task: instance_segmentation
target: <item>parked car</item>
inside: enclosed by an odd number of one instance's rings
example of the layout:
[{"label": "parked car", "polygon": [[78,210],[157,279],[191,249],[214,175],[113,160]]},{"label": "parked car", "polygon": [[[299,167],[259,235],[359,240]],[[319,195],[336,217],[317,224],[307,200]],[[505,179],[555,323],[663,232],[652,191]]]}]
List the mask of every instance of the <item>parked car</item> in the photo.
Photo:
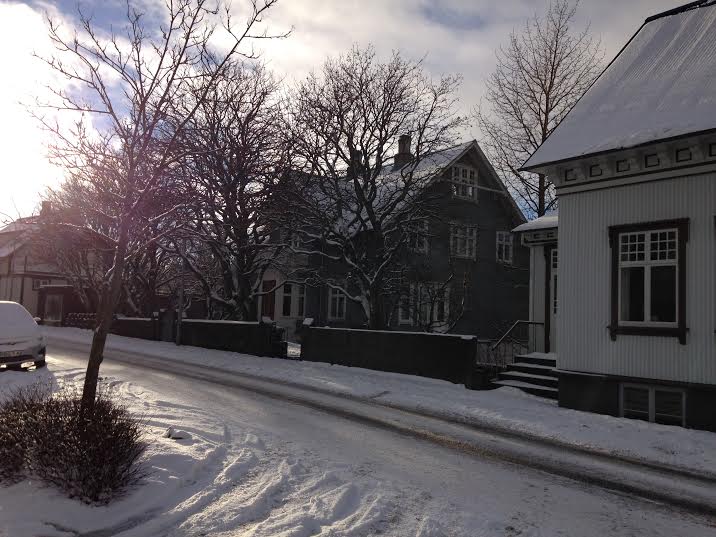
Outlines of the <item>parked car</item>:
[{"label": "parked car", "polygon": [[19,369],[25,366],[34,366],[38,368],[45,366],[46,345],[44,337],[36,321],[26,309],[19,303],[7,301],[0,301],[0,369]]}]

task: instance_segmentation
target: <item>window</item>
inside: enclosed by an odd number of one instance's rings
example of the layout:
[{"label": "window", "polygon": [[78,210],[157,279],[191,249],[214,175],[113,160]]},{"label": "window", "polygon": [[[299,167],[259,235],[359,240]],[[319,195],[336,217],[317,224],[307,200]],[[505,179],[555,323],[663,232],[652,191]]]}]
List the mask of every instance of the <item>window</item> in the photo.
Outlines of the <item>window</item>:
[{"label": "window", "polygon": [[679,337],[681,343],[685,343],[686,328],[685,323],[685,246],[688,239],[688,220],[674,220],[641,225],[615,226],[610,229],[610,240],[612,247],[612,321],[610,327],[612,339],[619,333],[638,335],[670,335]]},{"label": "window", "polygon": [[304,317],[305,293],[305,285],[286,283],[283,286],[282,302],[281,304],[283,317]]},{"label": "window", "polygon": [[297,317],[304,317],[305,293],[305,285],[297,285],[298,294],[297,307],[298,305],[297,312]]},{"label": "window", "polygon": [[443,283],[420,283],[410,285],[406,294],[401,297],[399,304],[399,323],[427,327],[438,328],[442,326],[447,326],[449,309],[449,292]]},{"label": "window", "polygon": [[285,283],[283,287],[283,291],[282,314],[283,317],[290,317],[292,308],[292,298],[293,286],[289,283]]},{"label": "window", "polygon": [[330,288],[329,293],[329,309],[328,316],[329,320],[341,320],[345,319],[346,297],[344,293],[340,290],[335,288]]},{"label": "window", "polygon": [[453,193],[454,197],[469,199],[473,200],[477,198],[477,173],[475,169],[467,166],[452,166],[451,179],[453,186]]},{"label": "window", "polygon": [[299,235],[295,234],[294,234],[290,236],[289,243],[291,248],[294,249],[301,249],[302,247],[302,241]]},{"label": "window", "polygon": [[513,235],[508,231],[498,231],[496,234],[496,257],[498,262],[507,264],[511,264],[513,259]]},{"label": "window", "polygon": [[48,285],[51,283],[49,279],[32,279],[32,290],[35,291],[39,290],[40,287],[44,285]]},{"label": "window", "polygon": [[590,177],[598,177],[602,175],[603,171],[601,166],[597,164],[598,165],[591,165],[589,171]]},{"label": "window", "polygon": [[408,244],[411,251],[424,254],[428,253],[428,220],[421,220],[412,224],[413,228],[409,231]]},{"label": "window", "polygon": [[564,173],[564,180],[567,181],[573,181],[577,179],[576,173],[574,169],[566,169]]},{"label": "window", "polygon": [[621,404],[620,412],[622,417],[630,418],[670,425],[685,426],[685,392],[677,388],[662,387],[631,384],[622,384],[620,398]]},{"label": "window", "polygon": [[453,257],[460,257],[464,258],[475,259],[476,251],[477,227],[458,224],[451,224],[450,229],[450,252]]}]

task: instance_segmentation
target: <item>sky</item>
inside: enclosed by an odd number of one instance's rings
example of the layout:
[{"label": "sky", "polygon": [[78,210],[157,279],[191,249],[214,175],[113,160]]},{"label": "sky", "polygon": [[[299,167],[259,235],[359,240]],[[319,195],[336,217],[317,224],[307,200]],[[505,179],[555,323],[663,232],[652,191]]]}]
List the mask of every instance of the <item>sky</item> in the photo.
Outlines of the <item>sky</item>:
[{"label": "sky", "polygon": [[[380,56],[396,50],[414,59],[424,58],[425,68],[433,75],[460,73],[463,79],[459,105],[465,114],[479,103],[484,90],[484,82],[495,67],[495,49],[507,41],[511,30],[521,28],[529,16],[546,11],[549,0],[281,0],[266,17],[269,27],[277,32],[292,30],[287,39],[260,42],[258,48],[269,67],[289,82],[300,79],[323,62],[326,56],[342,52],[354,45],[373,44]],[[61,181],[62,171],[49,163],[46,154],[48,136],[29,112],[36,99],[42,99],[47,85],[55,86],[62,83],[33,53],[45,55],[51,52],[44,15],[45,11],[70,26],[76,18],[78,0],[34,0],[23,2],[0,0],[0,118],[3,123],[0,133],[0,222],[37,211],[41,192]],[[615,55],[648,16],[683,4],[686,0],[581,0],[574,26],[580,30],[589,25],[594,36],[601,39],[607,62]],[[79,0],[85,12],[92,13],[96,23],[105,28],[121,24],[126,0]],[[131,0],[151,12],[164,0]],[[241,9],[249,0],[233,0],[234,9]],[[481,135],[476,130],[470,134],[479,140]]]}]

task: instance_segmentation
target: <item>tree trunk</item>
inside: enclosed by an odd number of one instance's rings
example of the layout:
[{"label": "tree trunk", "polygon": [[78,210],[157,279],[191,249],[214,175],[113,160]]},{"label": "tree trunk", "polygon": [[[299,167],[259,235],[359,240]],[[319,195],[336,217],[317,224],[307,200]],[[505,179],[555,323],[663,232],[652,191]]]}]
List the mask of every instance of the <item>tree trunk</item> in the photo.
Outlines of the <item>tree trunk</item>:
[{"label": "tree trunk", "polygon": [[375,330],[384,330],[386,327],[383,303],[381,292],[370,292],[369,301],[370,313],[369,324],[369,328]]},{"label": "tree trunk", "polygon": [[538,177],[539,181],[538,188],[538,205],[537,216],[540,217],[545,214],[546,196],[547,191],[546,184],[546,178],[544,174],[539,174]]},{"label": "tree trunk", "polygon": [[120,296],[124,269],[128,238],[128,224],[122,222],[114,258],[114,262],[108,285],[103,286],[97,315],[96,326],[94,332],[82,394],[82,411],[91,410],[95,402],[100,368],[103,358],[103,353],[107,336],[111,327],[114,312]]}]

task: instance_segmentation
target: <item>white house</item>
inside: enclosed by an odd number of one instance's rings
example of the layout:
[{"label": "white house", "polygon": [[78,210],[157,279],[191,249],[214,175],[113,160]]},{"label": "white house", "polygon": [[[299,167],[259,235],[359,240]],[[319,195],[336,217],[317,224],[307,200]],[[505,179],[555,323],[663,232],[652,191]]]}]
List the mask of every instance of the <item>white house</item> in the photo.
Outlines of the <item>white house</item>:
[{"label": "white house", "polygon": [[546,174],[556,185],[559,198],[559,289],[556,324],[560,406],[716,431],[716,2],[697,2],[648,18],[554,132],[523,166],[527,170]]}]

